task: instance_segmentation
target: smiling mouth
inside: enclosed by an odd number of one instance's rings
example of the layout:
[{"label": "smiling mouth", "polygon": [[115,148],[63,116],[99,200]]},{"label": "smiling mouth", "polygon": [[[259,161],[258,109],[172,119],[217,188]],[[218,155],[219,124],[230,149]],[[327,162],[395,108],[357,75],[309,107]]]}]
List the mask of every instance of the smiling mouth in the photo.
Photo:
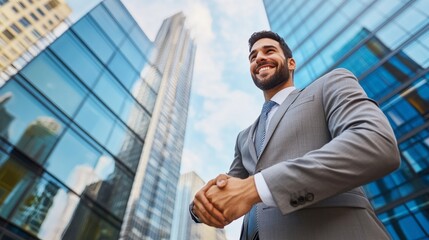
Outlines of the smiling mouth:
[{"label": "smiling mouth", "polygon": [[256,72],[258,74],[260,74],[268,70],[273,68],[273,66],[263,66],[259,68],[258,68]]}]

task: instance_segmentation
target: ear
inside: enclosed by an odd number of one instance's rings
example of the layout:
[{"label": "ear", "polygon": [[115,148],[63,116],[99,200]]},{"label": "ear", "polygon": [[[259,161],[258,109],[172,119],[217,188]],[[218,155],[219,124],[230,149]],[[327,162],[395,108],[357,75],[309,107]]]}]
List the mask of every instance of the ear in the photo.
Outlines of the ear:
[{"label": "ear", "polygon": [[287,59],[288,69],[291,70],[295,70],[296,66],[295,61],[293,58],[289,58]]}]

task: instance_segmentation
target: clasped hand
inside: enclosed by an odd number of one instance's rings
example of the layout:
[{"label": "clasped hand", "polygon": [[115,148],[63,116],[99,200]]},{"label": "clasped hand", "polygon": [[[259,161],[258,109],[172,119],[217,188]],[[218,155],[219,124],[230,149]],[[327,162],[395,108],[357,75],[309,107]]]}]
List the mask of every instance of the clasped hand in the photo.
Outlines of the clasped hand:
[{"label": "clasped hand", "polygon": [[222,228],[234,220],[242,216],[248,212],[254,204],[261,201],[256,189],[253,177],[254,176],[244,179],[235,178],[224,174],[221,174],[214,179],[210,180],[204,187],[197,192],[193,201],[194,204],[193,209],[194,214],[204,223],[213,227]]}]

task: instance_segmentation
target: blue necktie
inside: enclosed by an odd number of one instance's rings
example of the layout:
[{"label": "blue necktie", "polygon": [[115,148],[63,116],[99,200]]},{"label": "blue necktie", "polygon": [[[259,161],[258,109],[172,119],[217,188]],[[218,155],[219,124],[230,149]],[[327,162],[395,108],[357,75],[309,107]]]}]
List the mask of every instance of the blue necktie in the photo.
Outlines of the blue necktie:
[{"label": "blue necktie", "polygon": [[[269,111],[277,104],[273,101],[268,101],[264,103],[259,119],[258,125],[256,130],[255,143],[256,152],[259,159],[259,157],[264,145],[266,130],[266,123],[268,116]],[[245,219],[244,226],[246,229],[246,234],[243,236],[245,240],[251,240],[258,236],[258,228],[256,218],[256,205],[254,205],[248,213]]]},{"label": "blue necktie", "polygon": [[255,144],[256,152],[258,157],[258,159],[260,155],[264,145],[266,130],[266,123],[269,111],[273,108],[272,107],[276,105],[276,102],[272,101],[268,101],[264,103],[259,120],[256,132],[255,140]]}]

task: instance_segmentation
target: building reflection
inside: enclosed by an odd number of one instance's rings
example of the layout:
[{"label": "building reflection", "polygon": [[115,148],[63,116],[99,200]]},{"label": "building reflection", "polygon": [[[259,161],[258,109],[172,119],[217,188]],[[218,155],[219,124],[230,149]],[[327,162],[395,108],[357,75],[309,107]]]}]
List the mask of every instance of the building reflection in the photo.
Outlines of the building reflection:
[{"label": "building reflection", "polygon": [[376,100],[387,117],[395,133],[400,151],[402,163],[399,169],[387,176],[364,186],[366,191],[378,215],[391,235],[392,239],[429,239],[428,196],[429,184],[429,80],[429,14],[423,10],[429,8],[429,2],[424,0],[406,1],[394,1],[384,0],[364,2],[360,1],[350,1],[314,0],[304,4],[294,1],[279,1],[263,0],[271,27],[285,39],[292,48],[298,67],[295,73],[296,84],[302,88],[332,69],[340,67],[346,68],[354,73],[370,98]]},{"label": "building reflection", "polygon": [[[178,181],[195,52],[195,46],[184,24],[185,17],[180,14],[165,20],[171,24],[163,26],[155,42],[151,42],[120,0],[106,0],[101,2],[75,23],[66,22],[67,30],[44,46],[43,50],[17,71],[13,72],[0,87],[0,239],[119,239],[121,229],[130,229],[121,236],[130,240],[135,234],[168,238],[170,234],[176,185]],[[142,226],[133,225],[131,219],[138,219]],[[140,193],[151,199],[149,203],[141,199]],[[131,210],[135,201],[139,207],[138,211]],[[18,6],[16,2],[6,1],[8,6]],[[163,47],[159,49],[154,45],[163,42]]]}]

